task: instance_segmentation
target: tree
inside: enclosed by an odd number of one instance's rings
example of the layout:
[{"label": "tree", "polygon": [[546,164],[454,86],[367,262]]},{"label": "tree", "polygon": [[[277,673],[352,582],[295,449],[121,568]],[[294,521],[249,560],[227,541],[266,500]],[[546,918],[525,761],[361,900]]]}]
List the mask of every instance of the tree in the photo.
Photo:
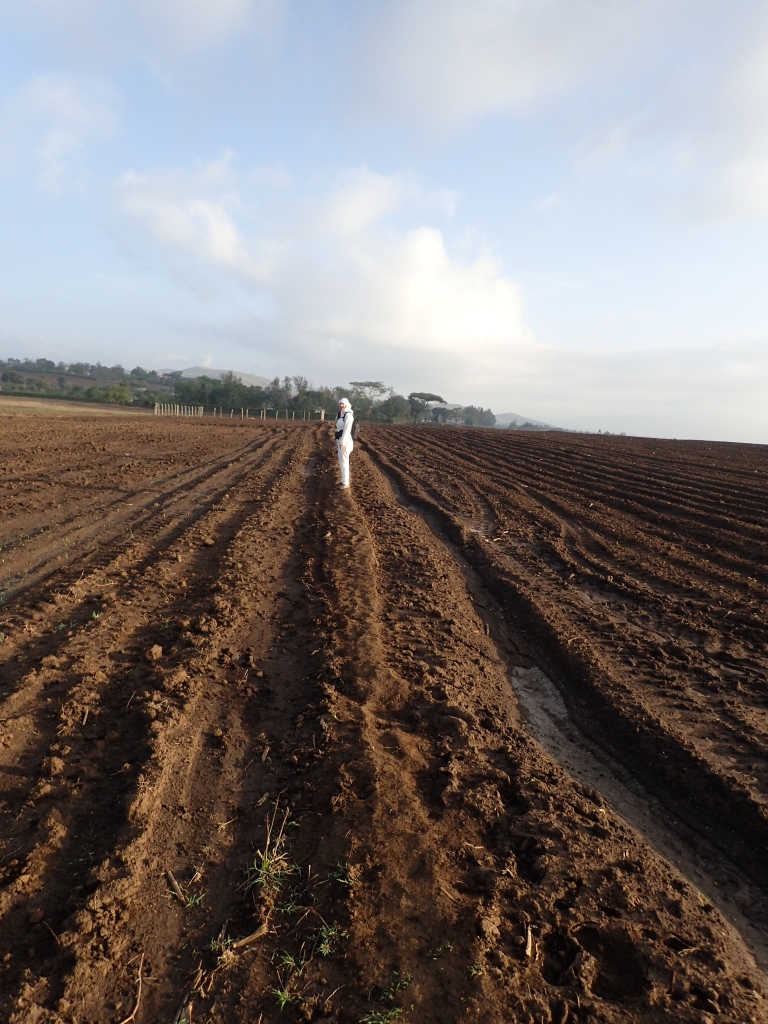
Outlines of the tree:
[{"label": "tree", "polygon": [[465,426],[480,426],[491,427],[495,425],[496,420],[495,416],[490,409],[484,409],[483,407],[467,406],[462,411]]},{"label": "tree", "polygon": [[125,405],[131,403],[132,399],[132,394],[130,390],[126,385],[120,384],[110,387],[105,393],[106,401],[112,404],[116,404]]},{"label": "tree", "polygon": [[445,401],[442,397],[436,394],[428,393],[410,393],[408,397],[410,405],[410,412],[413,418],[414,425],[427,409],[430,402],[435,402],[444,403]]},{"label": "tree", "polygon": [[370,418],[375,401],[387,393],[389,389],[381,381],[358,381],[349,383],[352,390],[351,397],[357,419],[366,419]]},{"label": "tree", "polygon": [[386,393],[390,390],[380,381],[358,381],[356,382],[349,382],[351,387],[355,388],[359,392],[371,403]]},{"label": "tree", "polygon": [[391,393],[384,401],[377,403],[373,411],[373,418],[377,420],[382,420],[388,423],[405,422],[409,419],[410,413],[410,402],[404,397],[395,393]]}]

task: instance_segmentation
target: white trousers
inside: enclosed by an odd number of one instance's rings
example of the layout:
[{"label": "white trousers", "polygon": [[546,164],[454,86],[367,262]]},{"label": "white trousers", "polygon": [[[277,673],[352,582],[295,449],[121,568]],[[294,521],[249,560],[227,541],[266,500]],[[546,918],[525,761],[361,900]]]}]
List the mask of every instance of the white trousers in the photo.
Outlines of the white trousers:
[{"label": "white trousers", "polygon": [[341,482],[343,486],[349,486],[350,480],[349,460],[350,456],[350,450],[344,451],[340,445],[337,449],[341,476]]}]

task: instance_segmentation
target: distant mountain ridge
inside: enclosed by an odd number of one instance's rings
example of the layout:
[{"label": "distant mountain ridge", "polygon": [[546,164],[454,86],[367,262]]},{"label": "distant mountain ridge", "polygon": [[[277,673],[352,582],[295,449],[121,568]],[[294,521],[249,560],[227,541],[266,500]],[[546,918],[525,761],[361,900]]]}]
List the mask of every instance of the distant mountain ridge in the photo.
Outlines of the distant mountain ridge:
[{"label": "distant mountain ridge", "polygon": [[233,372],[245,385],[264,387],[268,386],[272,382],[268,378],[235,370],[232,371],[201,366],[193,366],[180,371],[183,379],[193,379],[205,376],[207,377],[221,380],[226,373]]},{"label": "distant mountain ridge", "polygon": [[554,429],[561,429],[545,422],[537,420],[531,417],[524,416],[516,413],[509,412],[496,415],[496,426],[508,427],[510,423],[514,423],[519,426],[528,423],[536,427]]}]

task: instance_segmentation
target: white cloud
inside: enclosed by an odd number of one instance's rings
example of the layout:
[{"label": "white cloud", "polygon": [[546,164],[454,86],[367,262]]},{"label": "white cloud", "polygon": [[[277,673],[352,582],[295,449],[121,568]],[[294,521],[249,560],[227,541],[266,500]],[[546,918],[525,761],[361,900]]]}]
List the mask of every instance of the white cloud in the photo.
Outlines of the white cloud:
[{"label": "white cloud", "polygon": [[118,203],[122,212],[142,225],[163,253],[169,254],[171,258],[196,261],[204,267],[234,275],[251,289],[258,287],[269,278],[270,262],[264,251],[258,259],[244,240],[235,220],[239,199],[229,184],[229,168],[233,153],[227,152],[221,159],[201,165],[194,172],[186,173],[174,169],[143,175],[128,171],[117,182]]},{"label": "white cloud", "polygon": [[561,196],[556,193],[552,193],[535,205],[536,211],[542,213],[555,208],[561,206],[563,201]]},{"label": "white cloud", "polygon": [[[561,348],[538,343],[526,326],[521,291],[492,254],[481,250],[459,260],[440,228],[423,220],[429,209],[429,191],[409,192],[408,175],[384,176],[364,169],[347,172],[323,194],[308,198],[283,189],[273,223],[259,222],[253,211],[262,207],[262,192],[253,193],[253,175],[238,172],[232,157],[185,172],[124,176],[119,187],[123,213],[142,224],[169,260],[191,259],[225,280],[238,280],[260,303],[235,314],[231,308],[217,324],[217,310],[200,305],[197,319],[191,313],[183,330],[187,338],[197,333],[208,352],[212,336],[231,354],[238,348],[251,351],[242,361],[331,382],[359,376],[386,380],[403,389],[432,389],[453,400],[482,402],[498,411],[516,411],[565,426],[653,434],[766,440],[763,399],[768,388],[768,345],[730,345],[633,351]],[[651,318],[654,310],[636,309],[629,318]]]},{"label": "white cloud", "polygon": [[[756,0],[728,6],[703,0],[696,9],[691,31],[662,40],[655,64],[649,62],[642,79],[642,89],[619,90],[615,102],[610,92],[590,109],[591,122],[575,157],[579,171],[621,175],[636,194],[644,194],[654,208],[667,210],[673,220],[710,221],[768,216],[768,8]],[[665,47],[670,55],[663,59]]]},{"label": "white cloud", "polygon": [[372,171],[364,166],[346,171],[337,187],[317,204],[316,227],[318,231],[345,237],[355,236],[385,217],[408,207],[449,217],[453,216],[460,197],[457,192],[446,189],[428,190],[410,174],[383,175]]},{"label": "white cloud", "polygon": [[609,0],[451,0],[397,0],[389,5],[367,4],[362,59],[371,70],[372,87],[380,105],[400,116],[415,116],[433,125],[455,126],[490,114],[525,113],[544,102],[628,66],[692,6],[688,0],[671,5],[658,0],[618,4]]},{"label": "white cloud", "polygon": [[259,7],[264,14],[268,13],[268,9],[278,7],[277,3],[256,3],[252,0],[140,0],[127,8],[135,7],[141,23],[144,28],[184,50],[195,50],[208,47],[245,28],[255,8]]},{"label": "white cloud", "polygon": [[764,217],[768,214],[768,14],[763,7],[759,17],[744,19],[742,32],[732,44],[728,59],[713,68],[705,96],[705,116],[694,119],[694,128],[685,140],[691,152],[694,169],[706,172],[687,207],[697,203],[703,213],[725,218]]},{"label": "white cloud", "polygon": [[522,303],[518,285],[506,278],[497,260],[483,254],[470,261],[451,259],[442,233],[434,227],[423,226],[400,233],[367,234],[357,237],[353,244],[333,246],[326,259],[311,263],[299,259],[297,268],[284,266],[277,295],[288,331],[342,348],[362,346],[396,351],[393,360],[408,360],[419,352],[435,357],[457,352],[477,360],[487,360],[500,349],[528,335],[522,324]]},{"label": "white cloud", "polygon": [[4,0],[0,13],[0,25],[46,40],[61,55],[74,58],[83,66],[103,68],[139,56],[147,58],[160,69],[177,58],[201,53],[250,34],[255,44],[267,49],[279,38],[289,5],[289,0],[110,0],[109,4],[100,0]]},{"label": "white cloud", "polygon": [[[270,310],[254,333],[279,340],[287,356],[298,358],[319,345],[329,352],[377,350],[397,353],[393,360],[409,360],[421,354],[463,353],[476,362],[490,359],[498,350],[528,336],[522,321],[521,290],[505,276],[499,261],[482,250],[460,259],[451,255],[441,229],[422,220],[443,202],[441,196],[414,184],[408,175],[381,175],[364,168],[344,173],[338,185],[315,197],[284,196],[273,212],[275,222],[259,223],[257,212],[263,205],[260,193],[253,194],[253,177],[243,173],[237,190],[226,173],[210,171],[230,164],[219,161],[189,172],[171,171],[141,175],[129,171],[118,182],[119,209],[133,221],[141,224],[174,268],[183,261],[217,274],[222,286],[233,277],[261,296],[261,308]],[[392,218],[411,223],[396,227]]]},{"label": "white cloud", "polygon": [[529,351],[519,360],[509,381],[518,404],[527,403],[521,411],[561,426],[642,433],[654,436],[695,437],[768,443],[768,430],[765,419],[765,396],[768,391],[768,344],[745,344],[732,342],[708,347],[669,347],[652,351],[566,350],[544,347]]},{"label": "white cloud", "polygon": [[113,91],[102,83],[84,80],[61,74],[44,74],[29,81],[7,100],[0,111],[0,135],[2,139],[2,151],[6,164],[24,163],[31,159],[36,168],[38,184],[48,192],[57,193],[66,188],[84,186],[89,177],[84,157],[89,146],[115,134],[118,128]]},{"label": "white cloud", "polygon": [[321,203],[317,225],[318,230],[345,237],[356,235],[383,216],[400,208],[410,187],[403,175],[384,175],[375,173],[364,167],[345,174],[345,181],[337,190]]}]

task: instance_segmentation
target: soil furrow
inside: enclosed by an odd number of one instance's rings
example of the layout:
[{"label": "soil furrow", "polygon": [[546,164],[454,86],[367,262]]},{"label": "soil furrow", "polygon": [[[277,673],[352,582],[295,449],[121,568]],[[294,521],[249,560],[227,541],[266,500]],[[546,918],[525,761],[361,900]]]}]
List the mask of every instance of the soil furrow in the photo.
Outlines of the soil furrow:
[{"label": "soil furrow", "polygon": [[[14,1024],[255,1024],[514,1021],[538,1023],[768,1020],[761,973],[719,912],[607,807],[591,782],[574,781],[528,735],[508,682],[511,669],[528,677],[569,645],[572,629],[588,632],[603,678],[619,674],[628,625],[640,674],[649,668],[650,639],[669,656],[684,642],[696,653],[723,625],[702,606],[649,591],[637,579],[644,555],[620,553],[624,516],[609,536],[600,534],[600,515],[581,516],[562,470],[589,464],[599,477],[601,446],[558,441],[566,456],[481,431],[364,430],[377,457],[355,452],[352,492],[338,491],[330,427],[133,420],[105,422],[44,423],[30,441],[18,425],[3,440],[9,459],[0,489],[9,500],[8,538],[33,535],[51,509],[59,526],[26,548],[30,569],[50,558],[43,574],[7,599],[0,618],[2,849],[0,853],[0,1017]],[[723,706],[705,753],[711,764],[732,749],[758,763],[760,690],[745,676],[742,699]],[[562,580],[564,518],[623,566],[627,586],[601,580],[609,565],[578,569],[578,586]],[[715,699],[705,687],[685,691],[681,735],[694,713],[714,715]],[[648,522],[626,544],[651,546],[654,578],[673,586]],[[531,489],[544,454],[549,468],[536,487],[549,512],[512,481],[515,460],[526,463]],[[625,689],[624,714],[649,732],[648,692]],[[513,613],[526,603],[535,628],[505,626],[492,604],[493,593]],[[730,449],[732,476],[722,487],[759,488]],[[729,609],[736,631],[755,631],[747,602]],[[620,491],[629,479],[611,464],[603,468],[607,487]],[[442,516],[451,544],[426,523],[424,508]],[[92,533],[76,546],[63,543],[79,523]],[[722,667],[742,664],[724,643]],[[668,572],[685,574],[687,547]],[[393,472],[401,482],[409,508],[391,486]],[[650,475],[661,470],[641,444]],[[653,719],[665,738],[670,718]],[[594,595],[579,607],[577,591]]]},{"label": "soil furrow", "polygon": [[[599,840],[584,839],[578,809],[597,794],[580,790],[522,733],[506,683],[506,671],[472,601],[459,567],[416,514],[402,508],[379,473],[363,456],[356,461],[355,508],[339,507],[337,529],[346,535],[347,556],[338,581],[346,646],[341,646],[337,670],[340,714],[357,722],[366,755],[355,767],[347,788],[359,811],[350,858],[363,878],[349,940],[358,957],[377,963],[380,977],[412,975],[408,996],[418,1020],[500,1019],[511,1012],[523,1020],[556,1019],[578,1003],[558,962],[578,957],[580,931],[564,894],[577,876],[579,891],[599,898],[604,872],[613,877],[612,841],[642,862],[645,880],[668,868],[598,803]],[[599,985],[586,1013],[607,1020],[652,1019],[673,1009],[660,988],[645,1002],[627,979],[620,999]],[[652,939],[666,909],[650,891],[637,894],[636,936],[643,936],[644,957],[654,957]],[[551,964],[528,964],[516,941],[532,923],[541,950],[571,950]],[[615,907],[609,932],[625,944],[621,955],[628,972],[633,959],[630,917]],[[555,802],[531,799],[543,777]],[[586,879],[578,858],[585,847],[596,875]],[[671,874],[665,885],[675,892],[685,883]],[[600,915],[598,907],[581,906],[580,915]],[[656,928],[642,927],[642,912],[650,914]],[[518,665],[531,664],[526,652],[517,652]],[[408,934],[403,937],[399,922],[408,913]]]},{"label": "soil furrow", "polygon": [[[727,729],[717,701],[719,671],[702,677],[709,685],[693,691],[689,675],[678,692],[674,674],[675,660],[687,668],[712,665],[696,652],[697,661],[673,640],[658,642],[646,624],[630,645],[621,606],[591,600],[584,609],[576,606],[572,598],[573,588],[560,578],[548,583],[548,569],[541,555],[520,561],[518,548],[486,545],[466,528],[447,503],[426,494],[413,472],[419,457],[410,439],[410,471],[403,471],[403,446],[398,443],[400,467],[388,459],[409,492],[439,512],[472,561],[479,565],[514,615],[537,637],[549,672],[559,679],[567,700],[582,726],[610,749],[690,823],[699,827],[757,879],[766,884],[762,852],[768,839],[764,804],[760,796],[767,774],[764,724],[753,715],[751,731]],[[478,480],[477,485],[503,507],[505,502],[516,508],[517,496],[492,490]],[[383,431],[373,434],[372,442],[379,458],[384,456],[394,435]],[[662,687],[669,692],[669,702],[679,701],[675,717],[661,710],[655,693]],[[723,635],[710,614],[706,626],[711,635]],[[670,622],[671,606],[656,611],[662,621]],[[747,763],[756,774],[752,783],[742,770]],[[643,660],[650,671],[647,683],[641,673]],[[679,604],[684,616],[690,603]],[[719,749],[711,740],[720,735]],[[755,667],[764,672],[762,660]]]},{"label": "soil furrow", "polygon": [[198,503],[203,499],[203,487],[211,491],[210,502],[226,491],[228,480],[237,481],[262,455],[260,449],[276,442],[273,437],[250,443],[222,460],[217,460],[202,472],[191,470],[182,475],[188,478],[181,483],[174,476],[170,489],[162,490],[159,483],[154,481],[140,492],[131,491],[98,509],[97,522],[79,527],[76,537],[73,532],[61,533],[71,528],[75,518],[58,525],[58,531],[50,524],[26,539],[26,543],[6,544],[5,572],[7,577],[19,580],[15,587],[6,585],[4,600],[38,584],[55,562],[62,562],[61,547],[66,547],[64,558],[81,566],[83,558],[113,544],[120,537],[133,539],[134,533],[149,523],[153,525],[170,510],[178,518],[180,509],[171,508],[180,498],[185,504],[191,497],[196,498],[194,515],[199,515]]}]

